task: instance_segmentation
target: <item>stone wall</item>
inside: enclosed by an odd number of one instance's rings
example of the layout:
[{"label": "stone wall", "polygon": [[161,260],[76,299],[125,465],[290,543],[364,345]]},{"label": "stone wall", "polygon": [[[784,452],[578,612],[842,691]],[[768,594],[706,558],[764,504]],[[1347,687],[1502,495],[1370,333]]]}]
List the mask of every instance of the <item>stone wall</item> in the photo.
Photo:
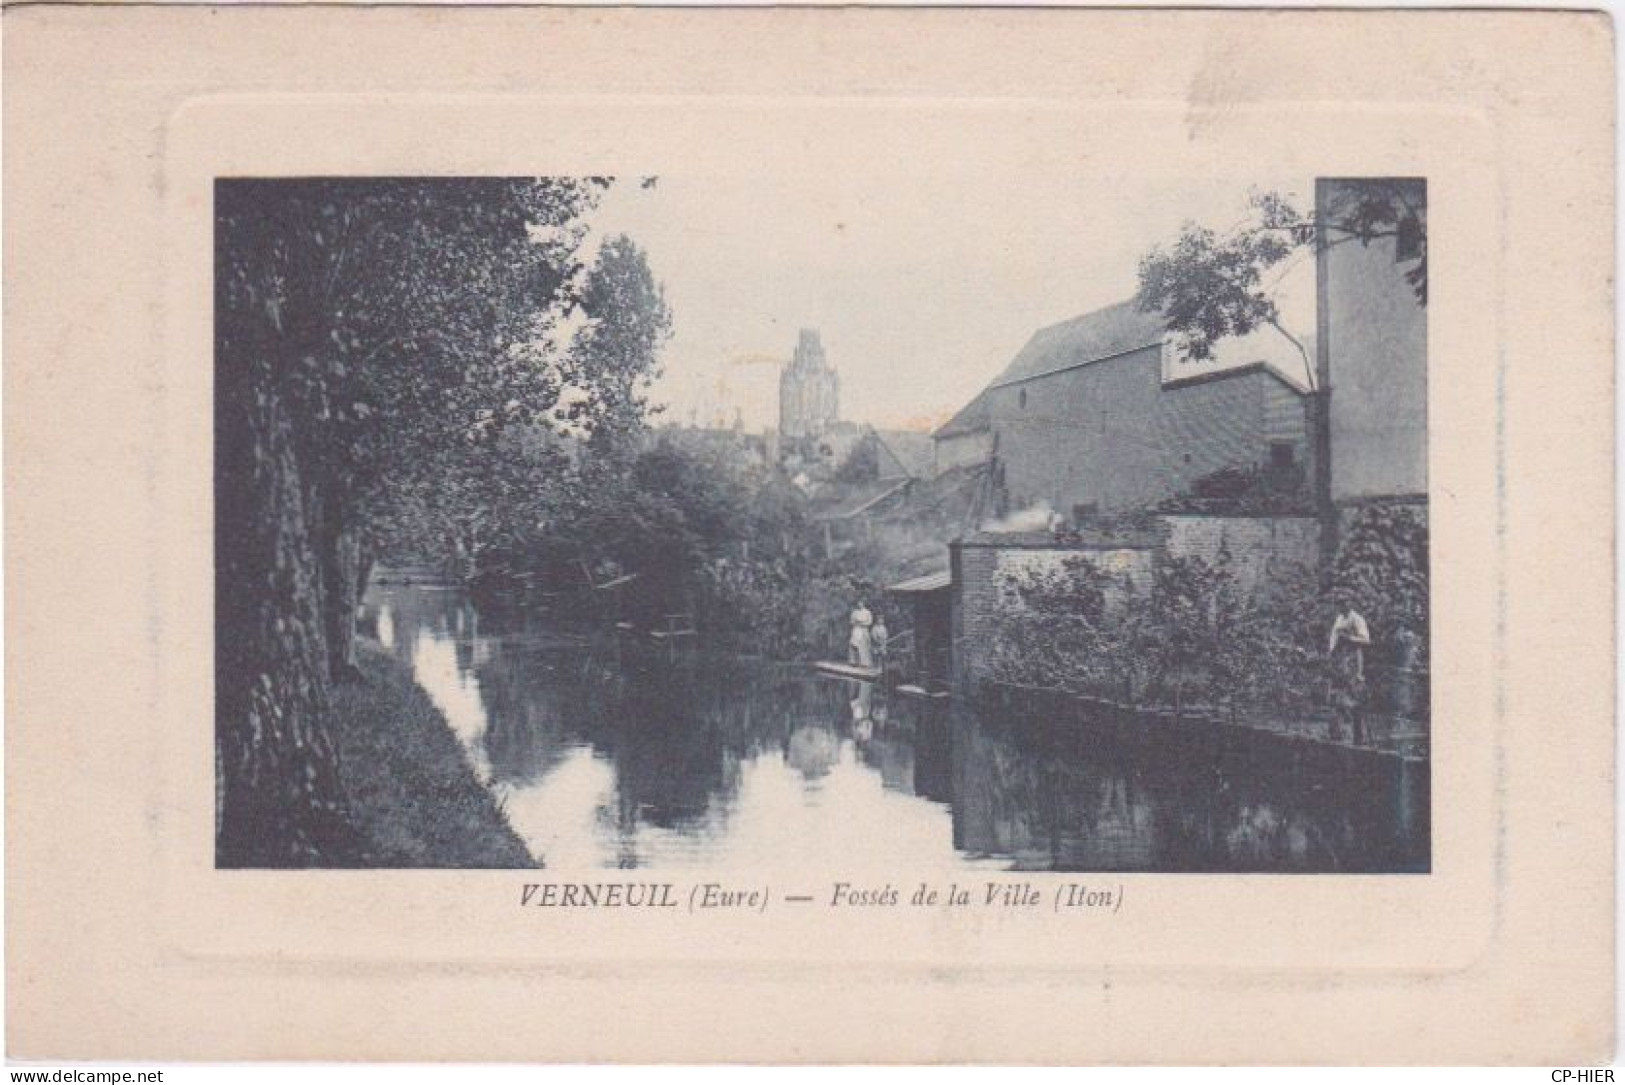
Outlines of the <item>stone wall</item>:
[{"label": "stone wall", "polygon": [[1223,549],[1228,551],[1232,568],[1243,591],[1254,591],[1271,569],[1284,570],[1296,565],[1312,571],[1318,567],[1320,528],[1318,521],[1311,517],[1229,517],[1190,515],[1166,515],[1159,518],[1167,527],[1166,552],[1173,557],[1198,557],[1212,563]]},{"label": "stone wall", "polygon": [[[1318,566],[1320,525],[1313,517],[1222,517],[1191,515],[1160,516],[1162,530],[1119,543],[1049,544],[1034,541],[1035,535],[975,536],[951,545],[952,597],[951,620],[955,644],[953,669],[956,682],[966,685],[984,677],[996,636],[999,610],[1013,601],[1004,585],[1005,574],[1060,568],[1067,559],[1080,556],[1122,575],[1132,594],[1149,594],[1156,564],[1164,555],[1216,560],[1222,549],[1229,552],[1232,567],[1243,590],[1253,592],[1270,574],[1279,575],[1296,566],[1312,574]],[[1126,594],[1107,603],[1132,606],[1132,596]]]},{"label": "stone wall", "polygon": [[[986,664],[997,634],[997,616],[1000,608],[1013,602],[1004,586],[1006,574],[1057,569],[1069,558],[1082,557],[1108,570],[1122,574],[1131,592],[1141,593],[1150,591],[1156,551],[1148,546],[1036,546],[1029,543],[1002,545],[996,542],[980,541],[955,543],[950,550],[953,581],[952,621],[955,641],[954,668],[956,680],[973,682],[986,674]],[[1129,599],[1108,597],[1108,604],[1124,605]]]}]

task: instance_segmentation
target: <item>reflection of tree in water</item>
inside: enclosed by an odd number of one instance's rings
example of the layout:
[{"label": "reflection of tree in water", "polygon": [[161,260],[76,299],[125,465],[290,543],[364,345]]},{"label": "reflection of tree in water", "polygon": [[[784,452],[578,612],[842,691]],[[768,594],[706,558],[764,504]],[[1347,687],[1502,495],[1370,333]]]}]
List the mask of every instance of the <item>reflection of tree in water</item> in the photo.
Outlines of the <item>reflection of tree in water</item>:
[{"label": "reflection of tree in water", "polygon": [[641,821],[668,829],[703,818],[712,807],[713,797],[727,793],[736,785],[735,766],[730,764],[722,731],[713,715],[706,712],[696,683],[681,665],[655,660],[635,661],[615,703],[593,717],[585,732],[595,749],[613,759],[616,774],[619,827],[628,832]]},{"label": "reflection of tree in water", "polygon": [[[475,614],[457,594],[408,591],[369,601],[371,622],[389,605],[390,650],[406,663],[421,662],[423,638],[451,641],[459,671],[476,678],[487,726],[480,742],[494,783],[521,788],[537,784],[568,758],[587,752],[613,767],[614,798],[597,813],[625,865],[640,864],[639,826],[706,834],[724,833],[738,801],[744,765],[757,758],[781,761],[809,782],[831,773],[849,736],[866,771],[876,771],[887,791],[948,803],[955,845],[965,852],[1009,858],[1016,867],[1070,870],[1349,870],[1426,869],[1427,766],[1376,771],[1370,757],[1318,767],[1267,743],[1219,743],[1188,736],[1159,745],[1143,733],[1075,721],[1047,726],[1026,713],[1006,718],[952,701],[921,701],[887,695],[867,685],[811,678],[803,668],[727,659],[621,641],[588,646],[561,640],[556,631],[511,632],[500,615]],[[431,657],[448,666],[448,647]]]},{"label": "reflection of tree in water", "polygon": [[614,674],[604,673],[591,657],[543,650],[520,641],[492,641],[476,671],[487,721],[483,743],[494,782],[518,786],[531,785],[564,760],[572,747],[580,744],[581,723],[608,709],[616,697]]},{"label": "reflection of tree in water", "polygon": [[954,791],[952,723],[948,703],[934,700],[914,705],[911,714],[911,736],[913,788],[916,795],[938,802],[951,803]]},{"label": "reflection of tree in water", "polygon": [[964,711],[952,721],[956,788],[953,796],[956,845],[972,852],[1013,856],[1018,867],[1048,869],[1144,869],[1148,864],[1155,820],[1143,788],[1134,774],[1103,772],[1072,756],[1061,737],[1049,732],[1019,737],[1009,730],[985,726]]},{"label": "reflection of tree in water", "polygon": [[828,775],[837,762],[839,754],[839,740],[834,730],[825,723],[808,723],[796,727],[788,737],[785,753],[786,762],[808,781],[818,780]]},{"label": "reflection of tree in water", "polygon": [[1365,759],[1318,769],[1299,765],[1284,757],[1257,764],[1220,764],[1214,809],[1214,854],[1224,866],[1241,869],[1339,871],[1415,870],[1426,866],[1426,834],[1404,816],[1402,805],[1414,792],[1414,783],[1403,772]]},{"label": "reflection of tree in water", "polygon": [[880,732],[860,746],[861,760],[877,772],[886,788],[906,794],[916,794],[915,771],[915,752],[912,736]]},{"label": "reflection of tree in water", "polygon": [[1214,784],[1209,793],[1210,820],[1204,866],[1264,870],[1348,871],[1414,869],[1419,860],[1415,827],[1398,818],[1392,799],[1407,789],[1399,774],[1366,759],[1319,767],[1299,763],[1297,756],[1261,752],[1221,754],[1210,771]]},{"label": "reflection of tree in water", "polygon": [[629,690],[629,709],[603,718],[612,724],[593,737],[595,746],[614,754],[623,808],[631,804],[643,819],[669,828],[715,811],[725,816],[739,790],[741,764],[769,753],[778,754],[810,780],[826,774],[838,757],[840,732],[836,725],[848,712],[845,692],[838,683],[808,681],[803,670],[690,654],[672,659],[644,658],[634,670]]},{"label": "reflection of tree in water", "polygon": [[[839,761],[842,732],[850,733],[861,746],[873,736],[874,722],[872,718],[873,690],[869,683],[849,682],[830,683],[821,681],[809,686],[798,682],[799,692],[786,691],[797,704],[797,708],[785,717],[792,721],[783,749],[784,762],[809,782],[820,780],[829,775]],[[815,696],[823,691],[835,691],[828,697]]]},{"label": "reflection of tree in water", "polygon": [[1365,870],[1414,869],[1421,854],[1415,827],[1396,820],[1396,812],[1425,805],[1414,800],[1414,783],[1396,782],[1394,774],[1352,766],[1340,774],[1269,762],[1256,754],[1222,752],[1211,747],[1125,748],[1105,732],[1079,725],[1035,728],[1031,721],[985,724],[961,712],[953,728],[955,845],[970,851],[1013,856],[1017,865],[1072,870]]},{"label": "reflection of tree in water", "polygon": [[624,646],[612,652],[537,646],[522,640],[496,642],[477,670],[488,719],[485,746],[495,781],[522,785],[534,782],[563,760],[570,747],[585,744],[614,765],[616,785],[614,819],[623,836],[642,823],[673,829],[727,810],[739,787],[740,764],[767,751],[789,751],[799,721],[827,722],[840,702],[796,671],[684,653],[670,656],[658,649]]},{"label": "reflection of tree in water", "polygon": [[409,667],[413,666],[421,637],[426,633],[452,642],[459,671],[466,674],[472,666],[475,647],[481,631],[479,614],[466,596],[454,591],[438,591],[419,588],[395,591],[386,590],[368,595],[364,602],[358,629],[384,642],[383,632],[388,631],[386,648],[397,661]]}]

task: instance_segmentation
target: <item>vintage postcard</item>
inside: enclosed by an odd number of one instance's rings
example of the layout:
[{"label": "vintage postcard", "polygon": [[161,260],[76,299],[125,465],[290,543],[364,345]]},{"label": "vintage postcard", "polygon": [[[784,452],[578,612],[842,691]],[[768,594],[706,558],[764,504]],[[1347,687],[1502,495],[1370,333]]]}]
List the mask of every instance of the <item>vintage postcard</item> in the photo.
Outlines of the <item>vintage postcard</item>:
[{"label": "vintage postcard", "polygon": [[[1584,14],[803,10],[33,9],[7,12],[9,707],[9,1054],[23,1058],[884,1062],[1579,1062],[1608,1058],[1613,1044],[1612,36],[1605,17]],[[227,1024],[210,1012],[223,998],[264,1008]]]}]

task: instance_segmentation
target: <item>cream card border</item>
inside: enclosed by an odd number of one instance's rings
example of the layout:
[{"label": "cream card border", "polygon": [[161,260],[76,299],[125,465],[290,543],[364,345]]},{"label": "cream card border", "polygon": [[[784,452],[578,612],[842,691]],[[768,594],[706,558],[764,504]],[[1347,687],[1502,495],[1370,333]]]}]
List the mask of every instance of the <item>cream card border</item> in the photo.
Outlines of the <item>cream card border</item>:
[{"label": "cream card border", "polygon": [[[1580,15],[889,11],[249,10],[24,9],[6,15],[8,587],[8,1044],[15,1055],[101,1056],[941,1061],[1572,1060],[1605,1053],[1612,1029],[1611,47],[1605,21]],[[569,173],[738,175],[836,169],[930,178],[1064,171],[1133,183],[1160,178],[1420,174],[1430,180],[1430,466],[1434,575],[1433,873],[1419,877],[1121,875],[1127,906],[1112,917],[885,912],[699,916],[520,910],[521,874],[502,872],[216,872],[211,867],[210,182],[230,175]],[[940,878],[943,870],[804,870],[789,857],[777,870],[715,872],[743,884]]]}]

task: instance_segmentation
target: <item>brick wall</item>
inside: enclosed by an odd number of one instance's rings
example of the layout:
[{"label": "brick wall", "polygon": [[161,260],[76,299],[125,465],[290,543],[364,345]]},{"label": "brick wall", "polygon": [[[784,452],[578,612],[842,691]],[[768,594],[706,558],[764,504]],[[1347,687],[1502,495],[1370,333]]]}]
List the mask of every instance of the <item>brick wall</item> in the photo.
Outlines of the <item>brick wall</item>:
[{"label": "brick wall", "polygon": [[[1215,560],[1221,549],[1228,550],[1233,568],[1244,591],[1254,591],[1273,570],[1278,574],[1294,564],[1312,572],[1317,567],[1320,525],[1311,517],[1226,517],[1172,515],[1159,517],[1164,527],[1162,546],[1039,546],[991,541],[960,541],[950,546],[952,581],[951,625],[954,638],[953,671],[955,683],[965,687],[984,677],[997,633],[997,612],[1010,603],[1002,584],[1004,573],[1059,568],[1068,558],[1081,556],[1124,575],[1135,593],[1150,592],[1155,564],[1162,554]],[[1112,601],[1133,604],[1126,598]]]},{"label": "brick wall", "polygon": [[1166,552],[1173,557],[1199,557],[1212,563],[1223,548],[1229,552],[1232,569],[1244,591],[1253,592],[1272,567],[1283,569],[1296,564],[1312,571],[1318,566],[1320,527],[1318,521],[1310,517],[1226,517],[1187,515],[1167,515],[1159,518],[1167,527]]},{"label": "brick wall", "polygon": [[965,547],[955,544],[950,548],[950,562],[953,580],[952,624],[954,633],[953,676],[956,685],[970,684],[982,672],[987,648],[994,634],[994,614],[997,603],[996,571],[997,550],[986,547]]},{"label": "brick wall", "polygon": [[[1037,549],[1025,548],[1015,549],[996,549],[992,551],[996,556],[992,574],[996,586],[994,598],[1007,603],[1011,601],[1009,592],[1002,587],[1007,576],[1019,576],[1031,572],[1059,571],[1067,559],[1081,556],[1110,573],[1126,579],[1125,592],[1142,593],[1150,590],[1152,577],[1153,551],[1146,549],[1079,550],[1075,548]],[[1119,604],[1127,601],[1121,594],[1115,596],[1108,590],[1108,603]]]}]

